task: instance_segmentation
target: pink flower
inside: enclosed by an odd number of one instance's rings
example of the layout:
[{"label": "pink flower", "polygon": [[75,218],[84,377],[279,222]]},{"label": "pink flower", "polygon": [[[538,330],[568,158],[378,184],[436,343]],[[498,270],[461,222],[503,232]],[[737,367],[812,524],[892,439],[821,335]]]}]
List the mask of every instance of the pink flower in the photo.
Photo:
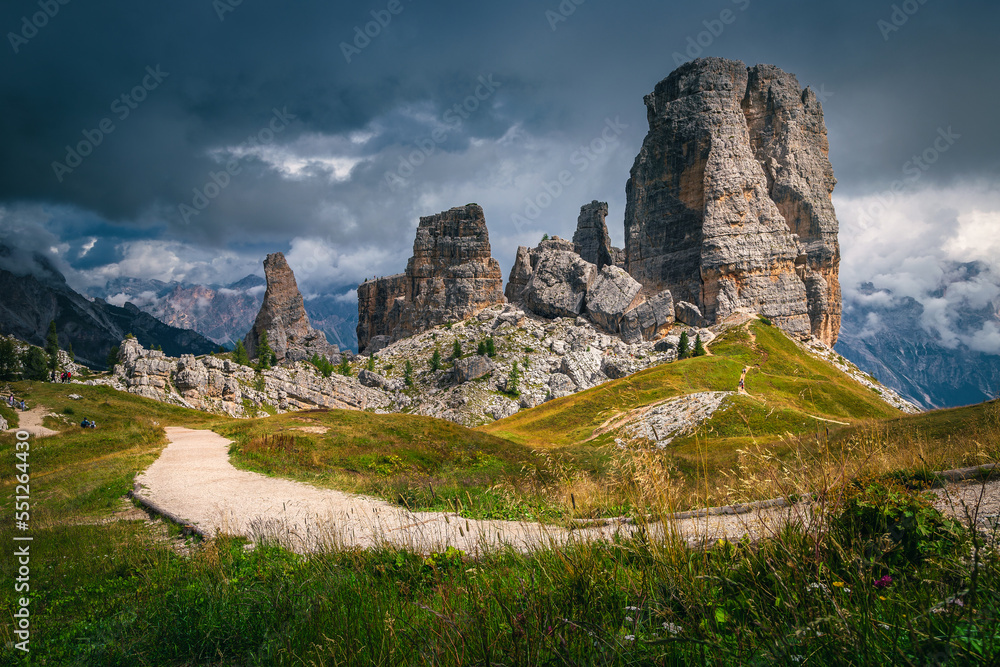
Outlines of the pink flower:
[{"label": "pink flower", "polygon": [[885,575],[877,580],[875,580],[873,584],[875,588],[880,589],[887,588],[891,584],[893,580],[890,575]]}]

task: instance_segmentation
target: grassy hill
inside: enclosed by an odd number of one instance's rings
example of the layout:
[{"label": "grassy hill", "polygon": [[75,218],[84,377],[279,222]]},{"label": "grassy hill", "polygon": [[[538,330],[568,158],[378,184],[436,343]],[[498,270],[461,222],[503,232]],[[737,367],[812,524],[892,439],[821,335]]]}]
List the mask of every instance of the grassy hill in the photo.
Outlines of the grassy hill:
[{"label": "grassy hill", "polygon": [[[752,480],[770,473],[804,486],[814,483],[792,464],[857,473],[930,465],[996,461],[1000,430],[1000,403],[904,416],[880,404],[877,395],[811,358],[770,328],[755,325],[720,339],[709,357],[681,361],[545,405],[484,429],[472,430],[431,418],[341,411],[312,411],[256,420],[232,420],[158,403],[103,387],[16,383],[13,392],[54,412],[44,423],[60,435],[31,440],[31,656],[14,651],[14,625],[0,624],[0,663],[105,665],[274,664],[803,664],[994,664],[1000,651],[995,619],[1000,607],[1000,560],[969,532],[940,518],[906,488],[874,484],[853,502],[830,513],[831,531],[812,536],[794,528],[761,544],[727,543],[705,550],[639,536],[607,544],[581,544],[527,555],[499,551],[472,562],[460,552],[421,554],[393,550],[343,551],[299,556],[265,544],[248,550],[242,539],[227,537],[184,544],[120,508],[134,476],[160,454],[167,424],[212,429],[234,440],[232,459],[239,467],[378,495],[417,507],[458,507],[463,514],[555,517],[584,516],[637,510],[645,491],[736,475]],[[591,438],[608,418],[689,391],[733,388],[746,364],[748,397],[740,396],[698,430],[662,451],[615,448],[611,432]],[[0,539],[13,543],[13,475],[1,476]],[[906,510],[920,531],[898,526],[899,541],[880,539],[891,512]],[[10,586],[0,598],[0,613],[11,617],[20,602]],[[14,461],[14,435],[0,433],[0,460]],[[78,428],[83,417],[98,421],[97,431]],[[872,508],[878,510],[869,526],[857,520]],[[6,557],[1,570],[13,580],[12,558]]]}]

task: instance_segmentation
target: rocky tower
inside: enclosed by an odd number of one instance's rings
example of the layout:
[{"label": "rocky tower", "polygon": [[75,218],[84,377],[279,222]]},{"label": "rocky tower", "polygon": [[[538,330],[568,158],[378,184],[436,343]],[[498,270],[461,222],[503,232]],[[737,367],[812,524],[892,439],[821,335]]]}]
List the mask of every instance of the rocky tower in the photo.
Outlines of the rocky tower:
[{"label": "rocky tower", "polygon": [[596,265],[600,269],[607,265],[621,265],[623,261],[623,251],[612,246],[606,223],[606,219],[608,212],[608,204],[604,202],[595,201],[582,206],[578,220],[578,225],[573,237],[573,242],[579,249],[579,253],[584,260]]},{"label": "rocky tower", "polygon": [[339,352],[338,347],[329,345],[324,334],[312,328],[305,310],[302,296],[297,286],[294,275],[281,252],[267,255],[264,266],[267,285],[262,304],[253,326],[244,339],[244,344],[251,358],[255,358],[262,334],[266,331],[269,344],[279,361],[306,359],[317,353],[325,357]]},{"label": "rocky tower", "polygon": [[626,190],[626,267],[649,294],[669,288],[675,300],[696,304],[710,324],[739,311],[758,311],[792,334],[815,334],[830,346],[836,342],[840,318],[838,223],[830,199],[834,183],[821,107],[812,91],[801,91],[795,78],[770,65],[748,69],[740,62],[708,57],[684,65],[658,84],[645,99],[650,129],[633,166]]},{"label": "rocky tower", "polygon": [[359,350],[366,352],[392,341],[418,333],[443,323],[465,319],[490,306],[504,302],[502,277],[499,264],[492,256],[484,214],[480,205],[470,204],[420,219],[411,257],[404,273],[365,282],[358,287],[359,311],[358,338]]}]

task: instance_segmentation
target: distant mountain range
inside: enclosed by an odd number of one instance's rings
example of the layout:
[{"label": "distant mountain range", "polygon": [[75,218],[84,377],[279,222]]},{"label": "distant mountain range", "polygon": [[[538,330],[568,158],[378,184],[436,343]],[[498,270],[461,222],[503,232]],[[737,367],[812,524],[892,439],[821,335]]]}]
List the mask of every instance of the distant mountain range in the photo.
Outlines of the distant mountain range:
[{"label": "distant mountain range", "polygon": [[[911,297],[896,297],[886,290],[878,290],[869,283],[862,285],[859,291],[863,299],[845,303],[841,332],[835,350],[852,361],[860,368],[923,408],[951,407],[982,402],[1000,394],[1000,354],[970,348],[971,332],[990,332],[1000,321],[997,303],[992,300],[982,301],[951,298],[946,301],[950,309],[949,320],[963,334],[945,342],[939,333],[928,330],[925,321],[925,305]],[[960,270],[949,273],[963,276],[961,280],[942,285],[938,292],[929,296],[940,303],[958,284],[989,277],[983,275],[983,267],[972,263],[952,267]]]},{"label": "distant mountain range", "polygon": [[[113,304],[132,303],[145,312],[171,326],[193,329],[218,344],[231,347],[249,331],[260,308],[266,286],[264,277],[249,275],[229,285],[199,285],[132,278],[115,278],[102,287],[94,287],[87,290],[90,296],[104,299]],[[305,307],[313,326],[325,334],[329,342],[343,349],[357,350],[357,302],[327,295],[305,300]]]},{"label": "distant mountain range", "polygon": [[24,257],[16,256],[10,248],[0,245],[0,276],[0,330],[21,340],[37,345],[44,345],[50,321],[56,321],[60,347],[66,349],[71,343],[78,362],[96,368],[105,368],[108,351],[130,333],[146,348],[160,346],[170,357],[185,354],[205,354],[215,350],[218,346],[197,332],[169,326],[131,304],[111,305],[100,299],[91,301],[69,287],[63,275],[41,254]]}]

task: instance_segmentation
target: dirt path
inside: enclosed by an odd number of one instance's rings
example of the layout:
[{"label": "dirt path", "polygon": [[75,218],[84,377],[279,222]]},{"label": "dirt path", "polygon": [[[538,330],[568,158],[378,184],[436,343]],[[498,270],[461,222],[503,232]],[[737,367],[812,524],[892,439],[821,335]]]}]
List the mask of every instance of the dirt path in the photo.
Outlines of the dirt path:
[{"label": "dirt path", "polygon": [[[439,551],[450,545],[470,553],[506,545],[522,551],[579,540],[610,539],[617,533],[629,535],[641,529],[625,522],[573,530],[527,522],[464,519],[447,512],[413,512],[374,498],[325,489],[236,469],[228,460],[229,441],[210,431],[168,427],[166,431],[170,443],[156,461],[136,478],[135,498],[211,536],[219,532],[242,535],[252,539],[270,538],[295,551],[306,552],[327,546],[368,547],[385,544],[408,547],[420,552]],[[668,528],[693,544],[725,537],[736,540],[746,534],[755,539],[772,534],[800,508],[770,509],[753,514],[713,516],[679,520]],[[664,529],[659,523],[649,530],[662,533]]]},{"label": "dirt path", "polygon": [[42,425],[44,417],[51,413],[43,406],[37,405],[25,412],[18,412],[19,421],[20,425],[15,428],[9,428],[6,432],[11,433],[23,430],[27,431],[36,437],[44,437],[58,434],[58,431],[47,428]]},{"label": "dirt path", "polygon": [[[155,463],[137,477],[135,496],[139,501],[210,536],[220,532],[245,536],[253,540],[271,539],[294,551],[305,552],[330,547],[370,547],[388,543],[426,553],[453,546],[469,553],[505,546],[525,551],[573,542],[631,535],[643,529],[632,524],[614,520],[603,526],[569,529],[526,522],[464,519],[452,513],[409,511],[378,499],[332,490],[236,469],[228,460],[229,441],[211,431],[167,427],[169,444]],[[662,537],[665,529],[692,544],[711,543],[718,539],[738,540],[747,535],[753,540],[773,535],[788,521],[811,522],[809,507],[798,505],[789,507],[762,509],[743,514],[726,514],[678,519],[666,526],[655,523],[648,528],[653,537]],[[981,527],[994,526],[1000,513],[1000,479],[983,484],[976,482],[958,482],[938,491],[938,508],[964,522],[969,507],[980,506],[974,518]]]}]

